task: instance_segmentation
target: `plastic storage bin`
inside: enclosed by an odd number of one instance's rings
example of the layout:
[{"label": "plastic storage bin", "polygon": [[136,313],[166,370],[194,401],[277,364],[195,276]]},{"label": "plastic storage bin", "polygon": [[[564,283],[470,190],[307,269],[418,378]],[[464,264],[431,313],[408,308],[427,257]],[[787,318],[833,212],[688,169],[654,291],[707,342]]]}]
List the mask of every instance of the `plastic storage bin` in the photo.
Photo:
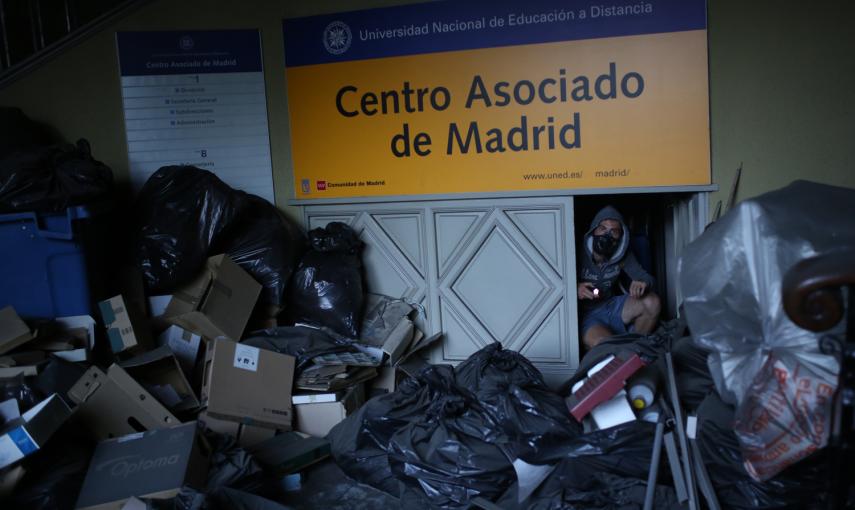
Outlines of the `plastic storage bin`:
[{"label": "plastic storage bin", "polygon": [[48,318],[78,315],[93,315],[93,287],[100,287],[98,265],[103,259],[104,233],[100,226],[99,216],[104,217],[103,210],[90,206],[69,207],[64,213],[43,213],[27,212],[0,215],[0,308],[12,305],[20,316],[32,318]]}]

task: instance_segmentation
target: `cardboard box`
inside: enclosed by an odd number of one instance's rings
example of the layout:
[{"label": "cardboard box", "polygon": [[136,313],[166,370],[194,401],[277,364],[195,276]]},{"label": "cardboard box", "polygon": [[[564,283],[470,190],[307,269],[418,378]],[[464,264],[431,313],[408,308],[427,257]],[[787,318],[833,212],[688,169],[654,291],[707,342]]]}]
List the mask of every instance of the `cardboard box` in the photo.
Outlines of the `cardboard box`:
[{"label": "cardboard box", "polygon": [[95,337],[95,321],[91,316],[85,315],[83,316],[73,316],[56,318],[56,322],[62,326],[68,335],[72,338],[71,349],[54,352],[54,355],[62,359],[74,362],[87,361],[89,358],[89,353],[94,349]]},{"label": "cardboard box", "polygon": [[192,374],[199,355],[201,342],[201,336],[186,330],[178,326],[172,325],[161,334],[158,338],[158,344],[162,346],[167,346],[173,353],[186,374]]},{"label": "cardboard box", "polygon": [[191,386],[172,351],[167,346],[163,346],[120,363],[121,367],[136,381],[140,383],[147,391],[153,395],[172,412],[177,413],[199,409],[200,404]]},{"label": "cardboard box", "polygon": [[197,420],[207,428],[221,435],[226,435],[237,438],[240,430],[240,423],[236,421],[226,420],[212,417],[207,413],[207,409],[198,414]]},{"label": "cardboard box", "polygon": [[20,318],[15,311],[13,307],[9,306],[0,309],[0,355],[10,351],[32,339],[32,334],[28,326]]},{"label": "cardboard box", "polygon": [[204,488],[207,475],[207,461],[196,436],[196,423],[192,422],[177,427],[132,434],[101,442],[96,448],[77,501],[76,509],[96,510],[119,509],[132,497],[162,499],[174,497],[185,484],[200,490]]},{"label": "cardboard box", "polygon": [[0,430],[0,469],[8,466],[33,453],[44,446],[48,440],[72,414],[72,410],[57,394],[53,394],[19,417],[7,421]]},{"label": "cardboard box", "polygon": [[315,403],[295,405],[295,430],[317,437],[325,437],[333,427],[359,408],[364,402],[364,384],[357,384],[349,389],[347,393],[341,401],[325,403]]},{"label": "cardboard box", "polygon": [[218,338],[210,346],[206,354],[202,391],[202,405],[207,407],[207,412],[211,417],[277,429],[290,430],[292,418],[291,401],[292,386],[295,370],[295,357],[261,349]]},{"label": "cardboard box", "polygon": [[247,448],[248,451],[261,466],[279,476],[301,471],[310,466],[328,457],[331,452],[330,442],[325,439],[318,438],[299,432],[286,432]]},{"label": "cardboard box", "polygon": [[120,295],[99,303],[99,307],[104,323],[107,328],[107,334],[111,350],[116,353],[128,350],[143,350],[151,348],[153,344],[150,332],[141,310],[137,307],[125,302],[124,297]]},{"label": "cardboard box", "polygon": [[234,340],[240,339],[261,291],[261,285],[235,263],[227,255],[218,255],[208,259],[205,269],[193,282],[175,293],[166,309],[165,316],[171,323],[198,334],[208,340],[224,337]]},{"label": "cardboard box", "polygon": [[108,370],[107,375],[96,367],[91,367],[68,392],[70,398],[79,405],[77,415],[92,436],[100,440],[148,430],[172,427],[181,422],[119,366],[114,364]]}]

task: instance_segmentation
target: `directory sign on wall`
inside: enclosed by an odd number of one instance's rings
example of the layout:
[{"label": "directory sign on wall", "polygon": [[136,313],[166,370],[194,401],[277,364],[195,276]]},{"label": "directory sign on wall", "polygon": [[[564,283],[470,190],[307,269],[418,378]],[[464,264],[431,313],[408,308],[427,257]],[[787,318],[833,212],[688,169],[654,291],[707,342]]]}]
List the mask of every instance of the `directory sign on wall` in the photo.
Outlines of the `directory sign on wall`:
[{"label": "directory sign on wall", "polygon": [[274,198],[266,100],[260,37],[258,30],[122,32],[117,34],[124,113],[132,185],[138,190],[159,167],[171,165],[190,165],[211,171],[232,187],[260,196],[272,203]]},{"label": "directory sign on wall", "polygon": [[433,2],[284,20],[283,27],[296,197],[300,199],[395,195],[706,185],[711,183],[706,4],[704,0],[476,0]]}]

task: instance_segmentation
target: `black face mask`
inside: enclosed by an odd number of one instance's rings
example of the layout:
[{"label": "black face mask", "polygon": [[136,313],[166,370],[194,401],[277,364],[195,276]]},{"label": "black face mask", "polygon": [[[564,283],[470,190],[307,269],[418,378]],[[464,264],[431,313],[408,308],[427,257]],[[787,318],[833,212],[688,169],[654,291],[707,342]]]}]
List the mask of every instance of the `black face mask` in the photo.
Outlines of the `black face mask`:
[{"label": "black face mask", "polygon": [[609,234],[605,234],[603,235],[593,235],[593,249],[595,252],[608,259],[612,257],[617,249],[619,244],[619,239],[616,239]]}]

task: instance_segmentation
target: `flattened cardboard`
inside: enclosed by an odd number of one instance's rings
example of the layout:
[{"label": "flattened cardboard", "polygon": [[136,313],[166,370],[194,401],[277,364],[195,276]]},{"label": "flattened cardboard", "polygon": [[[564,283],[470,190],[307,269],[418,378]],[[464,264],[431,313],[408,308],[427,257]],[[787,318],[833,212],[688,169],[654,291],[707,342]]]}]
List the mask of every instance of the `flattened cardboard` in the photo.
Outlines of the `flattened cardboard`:
[{"label": "flattened cardboard", "polygon": [[17,314],[12,306],[8,306],[0,310],[0,355],[10,351],[32,339],[32,334],[29,328]]},{"label": "flattened cardboard", "polygon": [[68,418],[72,414],[72,410],[57,394],[53,394],[25,413],[20,417],[7,422],[0,431],[0,469],[10,465],[33,453],[44,446],[48,440]]},{"label": "flattened cardboard", "polygon": [[364,404],[364,384],[357,384],[349,389],[344,398],[338,402],[305,404],[295,405],[295,430],[316,437],[325,437],[333,427]]},{"label": "flattened cardboard", "polygon": [[115,353],[131,350],[142,350],[150,348],[153,344],[148,325],[137,305],[126,301],[122,295],[119,295],[99,303],[99,308],[105,325],[107,329],[107,334],[111,350]]},{"label": "flattened cardboard", "polygon": [[171,323],[198,334],[208,340],[224,337],[234,340],[240,339],[261,291],[261,285],[226,255],[218,255],[208,259],[205,269],[193,282],[175,293],[166,309],[165,316]]},{"label": "flattened cardboard", "polygon": [[397,367],[391,366],[385,366],[380,368],[378,376],[369,382],[371,390],[380,390],[383,392],[390,393],[395,391],[397,374]]},{"label": "flattened cardboard", "polygon": [[91,367],[69,391],[69,398],[78,404],[77,417],[84,425],[86,429],[95,439],[100,440],[116,437],[147,430],[173,427],[181,422],[119,366],[114,364],[108,370],[107,375],[96,367]]},{"label": "flattened cardboard", "polygon": [[414,331],[414,325],[409,319],[403,318],[392,331],[386,339],[382,348],[383,352],[388,356],[389,364],[394,366],[410,345],[413,339]]},{"label": "flattened cardboard", "polygon": [[186,330],[173,324],[158,337],[158,344],[162,346],[167,346],[174,354],[185,374],[192,374],[194,368],[199,355],[201,343],[201,336]]},{"label": "flattened cardboard", "polygon": [[76,509],[95,510],[119,509],[132,497],[162,499],[174,497],[185,484],[200,490],[204,488],[207,472],[207,461],[201,450],[196,431],[196,423],[192,422],[180,426],[132,434],[101,442],[96,448],[77,501]]},{"label": "flattened cardboard", "polygon": [[189,382],[186,378],[176,358],[167,346],[162,346],[155,349],[125,361],[120,364],[130,376],[144,387],[172,412],[180,412],[198,409],[200,405]]},{"label": "flattened cardboard", "polygon": [[201,400],[209,416],[258,426],[290,430],[292,418],[291,397],[295,368],[295,357],[244,345],[220,338],[214,341],[206,352]]}]

